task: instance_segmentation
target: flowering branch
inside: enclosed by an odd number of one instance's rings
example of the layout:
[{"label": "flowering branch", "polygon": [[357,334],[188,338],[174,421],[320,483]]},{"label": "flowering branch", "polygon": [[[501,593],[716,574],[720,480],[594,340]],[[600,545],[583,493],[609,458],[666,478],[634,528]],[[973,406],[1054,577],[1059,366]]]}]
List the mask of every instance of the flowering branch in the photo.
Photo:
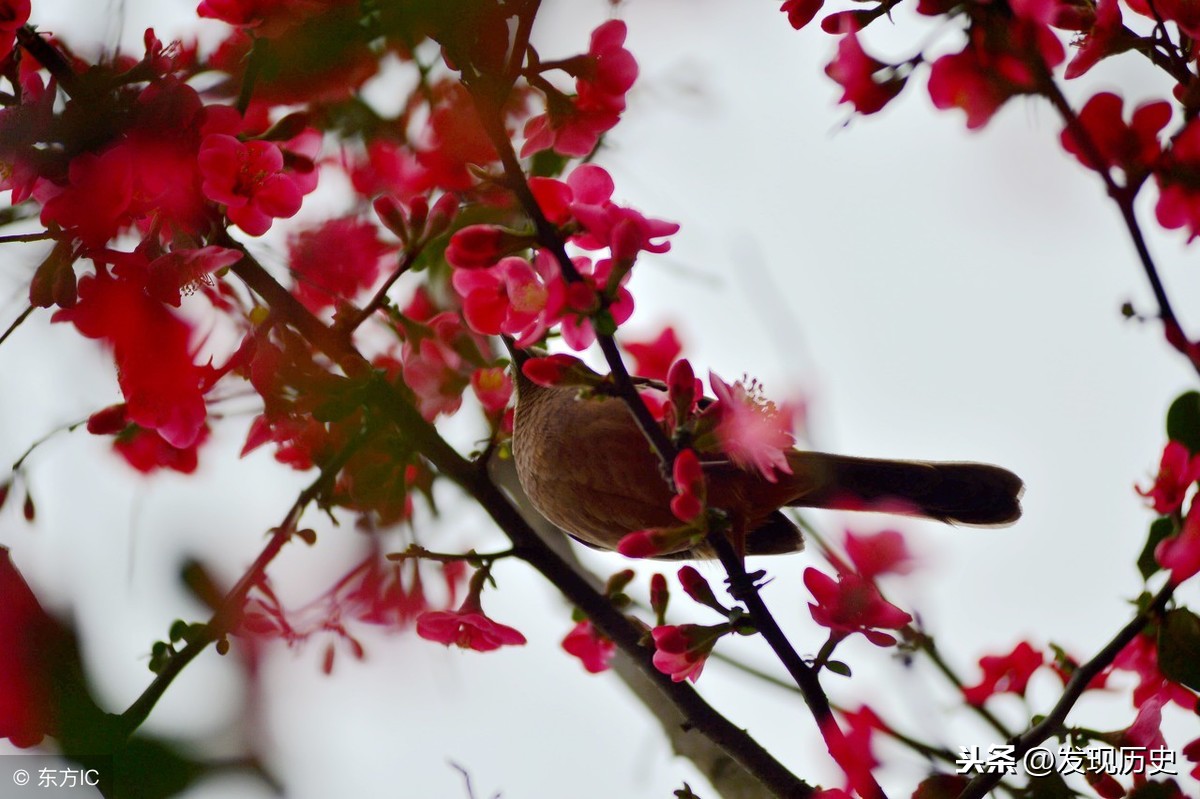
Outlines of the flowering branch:
[{"label": "flowering branch", "polygon": [[[808,797],[813,788],[794,776],[752,738],[713,709],[694,690],[655,669],[641,643],[642,632],[614,607],[538,537],[486,474],[452,448],[403,396],[382,380],[373,380],[365,399],[385,414],[442,473],[471,494],[513,542],[516,556],[530,564],[585,613],[604,634],[631,657],[641,670],[683,713],[688,723],[721,747],[779,797]],[[371,367],[355,349],[313,316],[233,239],[226,238],[227,246],[236,245],[244,255],[231,269],[268,303],[275,318],[296,328],[313,345],[335,361],[349,375],[368,375]]]},{"label": "flowering branch", "polygon": [[[1061,696],[1049,713],[1025,732],[1009,740],[1014,747],[1014,758],[1019,762],[1026,753],[1061,730],[1069,713],[1091,682],[1113,662],[1119,653],[1143,631],[1164,609],[1174,592],[1175,584],[1169,581],[1140,612],[1102,649],[1090,660],[1076,669],[1067,683]],[[996,773],[982,773],[973,778],[959,795],[959,799],[981,799],[999,783],[1003,775]]]},{"label": "flowering branch", "polygon": [[353,440],[323,466],[317,476],[298,496],[279,526],[274,529],[267,544],[252,564],[225,597],[200,634],[192,635],[183,649],[171,656],[148,687],[119,718],[119,730],[124,738],[128,738],[145,722],[156,703],[183,669],[210,644],[223,638],[236,627],[249,592],[264,579],[267,567],[296,533],[299,521],[307,507],[327,491],[332,481],[364,439],[360,436]]}]

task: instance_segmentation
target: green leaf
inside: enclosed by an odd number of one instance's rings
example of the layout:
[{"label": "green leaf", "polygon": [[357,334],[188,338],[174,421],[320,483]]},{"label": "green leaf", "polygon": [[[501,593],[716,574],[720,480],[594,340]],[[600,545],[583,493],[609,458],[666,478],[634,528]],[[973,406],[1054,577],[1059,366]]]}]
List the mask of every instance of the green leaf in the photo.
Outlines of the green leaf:
[{"label": "green leaf", "polygon": [[1181,395],[1173,402],[1168,411],[1166,425],[1169,438],[1186,445],[1193,454],[1200,452],[1200,392],[1194,391],[1188,391]]},{"label": "green leaf", "polygon": [[1174,534],[1175,530],[1175,521],[1170,517],[1162,517],[1157,519],[1151,524],[1147,541],[1137,561],[1137,566],[1143,578],[1148,579],[1161,569],[1155,558],[1155,549],[1160,542]]},{"label": "green leaf", "polygon": [[1200,690],[1200,659],[1196,655],[1200,650],[1200,618],[1185,608],[1179,608],[1166,613],[1158,631],[1158,653],[1160,670],[1170,680],[1184,685],[1193,690]]},{"label": "green leaf", "polygon": [[825,663],[825,668],[834,673],[846,677],[851,677],[851,669],[846,663],[834,660],[830,660]]}]

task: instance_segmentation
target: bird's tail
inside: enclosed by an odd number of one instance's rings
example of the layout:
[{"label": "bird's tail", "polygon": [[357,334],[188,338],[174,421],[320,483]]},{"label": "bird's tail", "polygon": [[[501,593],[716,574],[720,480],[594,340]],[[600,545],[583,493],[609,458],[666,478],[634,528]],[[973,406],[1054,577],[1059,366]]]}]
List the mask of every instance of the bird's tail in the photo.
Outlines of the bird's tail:
[{"label": "bird's tail", "polygon": [[877,460],[794,450],[787,456],[795,479],[804,486],[800,495],[788,503],[794,506],[859,510],[876,510],[922,516],[949,523],[982,526],[1002,526],[1015,522],[1021,515],[1020,498],[1024,489],[1022,481],[1015,474],[997,466],[977,463]]}]

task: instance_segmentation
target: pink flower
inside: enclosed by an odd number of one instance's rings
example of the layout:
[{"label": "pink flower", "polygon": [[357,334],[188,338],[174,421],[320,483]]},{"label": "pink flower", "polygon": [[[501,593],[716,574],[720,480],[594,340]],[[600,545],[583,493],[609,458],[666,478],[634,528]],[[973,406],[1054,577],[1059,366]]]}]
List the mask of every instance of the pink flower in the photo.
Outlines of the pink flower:
[{"label": "pink flower", "polygon": [[540,339],[555,319],[549,309],[551,295],[548,283],[556,278],[556,271],[544,269],[546,262],[539,258],[539,270],[522,258],[511,256],[501,259],[493,268],[455,269],[452,276],[452,285],[463,298],[463,315],[471,329],[486,335],[506,334],[515,337],[518,346],[525,346]]},{"label": "pink flower", "polygon": [[329,220],[314,228],[309,228],[291,237],[288,243],[289,265],[296,280],[295,295],[311,310],[317,311],[354,299],[358,293],[371,287],[379,279],[383,259],[390,250],[378,237],[378,230],[373,224],[350,217]]},{"label": "pink flower", "polygon": [[[857,33],[851,25],[838,43],[836,57],[824,68],[827,75],[843,87],[843,94],[838,103],[851,103],[859,113],[866,115],[878,112],[901,91],[905,83],[905,79],[896,75],[893,67],[866,54],[858,40]],[[882,79],[876,78],[882,74]]]},{"label": "pink flower", "polygon": [[913,621],[911,616],[883,599],[873,582],[857,574],[840,574],[837,581],[810,566],[804,573],[804,582],[816,601],[809,605],[811,615],[817,623],[843,635],[861,633],[877,646],[889,646],[895,643],[895,637],[874,628],[901,629]]},{"label": "pink flower", "polygon": [[1137,714],[1133,723],[1121,733],[1121,745],[1129,748],[1152,749],[1166,749],[1166,742],[1161,730],[1163,699],[1160,695],[1150,699],[1139,706]]},{"label": "pink flower", "polygon": [[905,574],[912,570],[912,556],[908,551],[902,534],[891,529],[877,534],[860,536],[848,531],[846,532],[845,549],[857,572],[866,579],[870,580],[881,574],[892,573]]},{"label": "pink flower", "polygon": [[706,626],[685,624],[657,626],[651,632],[655,647],[653,665],[661,672],[670,676],[674,682],[689,680],[694,683],[698,680],[707,659],[721,635],[728,631],[728,625]]},{"label": "pink flower", "polygon": [[653,241],[671,235],[679,230],[679,224],[648,218],[632,209],[616,205],[611,199],[615,186],[609,174],[601,167],[586,163],[576,168],[565,182],[571,190],[572,200],[568,206],[572,217],[581,224],[582,232],[571,239],[583,249],[595,250],[608,247],[615,261],[632,263],[640,252],[665,253],[671,248],[668,241]]},{"label": "pink flower", "polygon": [[625,107],[625,95],[636,79],[638,70],[635,59],[623,46],[627,31],[623,21],[610,20],[593,31],[588,54],[569,60],[567,69],[576,76],[576,97],[572,100],[558,95],[547,102],[547,113],[530,118],[524,129],[525,142],[521,151],[522,157],[550,148],[563,155],[581,157],[590,153],[596,146],[602,134],[616,125]]},{"label": "pink flower", "polygon": [[512,394],[512,382],[505,367],[481,367],[472,372],[470,380],[472,388],[483,406],[486,413],[494,415],[501,412],[507,407]]},{"label": "pink flower", "polygon": [[202,142],[198,158],[203,181],[202,190],[208,199],[224,204],[230,220],[251,236],[263,235],[271,226],[274,218],[290,218],[300,209],[304,192],[301,181],[294,175],[285,171],[283,153],[274,142],[255,140],[243,142],[228,134],[219,133],[206,136]]},{"label": "pink flower", "polygon": [[1137,488],[1138,493],[1150,499],[1155,512],[1164,515],[1172,514],[1180,510],[1187,492],[1200,478],[1200,456],[1192,456],[1187,446],[1177,441],[1168,441],[1163,451],[1160,461],[1159,471],[1151,488],[1145,490]]},{"label": "pink flower", "polygon": [[457,611],[426,611],[417,616],[416,629],[418,635],[422,638],[449,646],[455,645],[463,649],[470,649],[482,652],[493,651],[505,645],[523,645],[528,641],[517,629],[496,622],[484,614],[477,595],[470,594]]},{"label": "pink flower", "polygon": [[432,420],[439,414],[452,414],[460,408],[463,392],[469,383],[471,366],[463,357],[459,348],[471,341],[456,313],[443,311],[426,322],[427,330],[422,330],[406,339],[401,352],[403,380],[416,396],[419,410],[426,419]]},{"label": "pink flower", "polygon": [[624,342],[623,347],[635,361],[633,373],[650,379],[665,380],[672,365],[681,352],[681,346],[674,328],[667,325],[655,339],[645,342]]},{"label": "pink flower", "polygon": [[785,454],[794,444],[789,428],[788,416],[773,403],[762,399],[756,383],[752,383],[749,392],[743,383],[727,384],[710,370],[709,380],[718,401],[710,410],[719,420],[715,431],[722,451],[741,469],[758,471],[767,481],[776,482],[776,472],[792,474]]},{"label": "pink flower", "polygon": [[[354,617],[366,623],[397,628],[405,628],[422,613],[428,609],[428,602],[424,593],[419,559],[402,562],[386,562],[375,553],[371,553],[360,567],[361,578],[346,595],[345,601]],[[406,581],[403,573],[405,569],[411,574]]]},{"label": "pink flower", "polygon": [[1134,112],[1130,123],[1126,124],[1122,117],[1123,100],[1114,93],[1102,92],[1089,99],[1077,117],[1088,139],[1098,152],[1101,162],[1097,165],[1069,127],[1060,136],[1064,149],[1073,154],[1084,166],[1102,171],[1110,167],[1119,167],[1127,174],[1145,174],[1155,163],[1162,151],[1157,135],[1170,121],[1172,113],[1169,103],[1162,101],[1141,104]]},{"label": "pink flower", "polygon": [[561,646],[566,652],[579,659],[588,673],[599,673],[609,669],[616,650],[616,645],[601,633],[587,619],[577,623],[562,641]]},{"label": "pink flower", "polygon": [[984,674],[981,682],[975,686],[964,687],[963,692],[968,703],[975,706],[981,706],[991,696],[998,693],[1012,693],[1023,697],[1029,680],[1035,671],[1043,665],[1045,656],[1026,642],[1020,642],[1008,656],[984,656],[979,662]]},{"label": "pink flower", "polygon": [[1200,572],[1200,503],[1193,502],[1180,531],[1177,535],[1160,541],[1155,549],[1155,558],[1159,565],[1171,571],[1171,582],[1177,585]]},{"label": "pink flower", "polygon": [[796,30],[800,30],[810,23],[823,6],[824,0],[785,0],[779,10],[787,14],[789,24]]}]

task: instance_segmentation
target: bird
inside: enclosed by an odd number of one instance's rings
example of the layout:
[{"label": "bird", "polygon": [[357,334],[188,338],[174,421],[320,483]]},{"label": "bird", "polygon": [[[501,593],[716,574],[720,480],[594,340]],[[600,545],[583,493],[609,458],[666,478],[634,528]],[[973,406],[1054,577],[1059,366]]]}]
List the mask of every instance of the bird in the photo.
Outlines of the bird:
[{"label": "bird", "polygon": [[[621,538],[632,532],[681,525],[669,507],[674,494],[664,478],[658,458],[622,398],[602,396],[581,398],[578,386],[543,386],[528,379],[520,368],[529,355],[513,348],[516,402],[511,447],[519,479],[532,504],[543,516],[579,542],[600,550],[616,550]],[[708,506],[723,510],[729,519],[731,540],[739,542],[747,555],[775,555],[802,550],[804,536],[780,508],[803,507],[854,510],[885,510],[969,526],[1007,526],[1020,518],[1023,481],[1002,467],[981,463],[874,459],[794,449],[784,453],[792,474],[776,474],[775,482],[726,461],[704,464]],[[715,556],[710,547],[698,545],[678,551],[658,553],[661,560],[706,559]]]}]

